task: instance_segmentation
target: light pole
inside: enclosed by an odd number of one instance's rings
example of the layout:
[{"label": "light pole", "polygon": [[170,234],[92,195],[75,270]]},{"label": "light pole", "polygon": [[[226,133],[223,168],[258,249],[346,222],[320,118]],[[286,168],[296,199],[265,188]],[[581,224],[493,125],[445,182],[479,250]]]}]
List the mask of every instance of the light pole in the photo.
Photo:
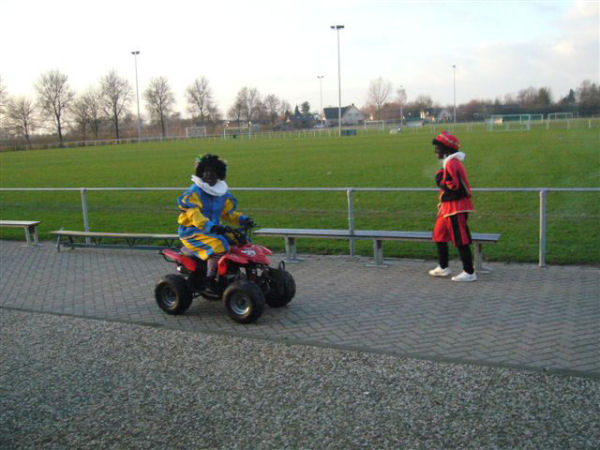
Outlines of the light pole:
[{"label": "light pole", "polygon": [[400,87],[398,91],[398,95],[400,103],[400,129],[402,129],[403,123],[403,104],[406,100],[406,93],[404,88],[401,84]]},{"label": "light pole", "polygon": [[344,25],[333,25],[329,28],[336,30],[337,36],[337,42],[338,64],[338,128],[339,134],[341,137],[341,79],[340,56],[340,47],[339,30],[344,29]]},{"label": "light pole", "polygon": [[140,51],[135,50],[137,51],[132,51],[131,54],[134,55],[135,64],[136,84],[136,94],[137,104],[138,126],[138,143],[141,139],[141,127],[140,108],[139,99],[138,78],[137,61],[137,57],[140,53]]},{"label": "light pole", "polygon": [[322,91],[322,79],[325,77],[322,75],[318,75],[317,78],[319,79],[320,85],[320,116],[322,119],[323,115],[323,110]]},{"label": "light pole", "polygon": [[456,127],[456,65],[452,65],[453,69],[454,83],[453,81],[454,86],[453,90],[454,94],[453,93],[454,101],[454,108],[453,117],[454,127]]}]

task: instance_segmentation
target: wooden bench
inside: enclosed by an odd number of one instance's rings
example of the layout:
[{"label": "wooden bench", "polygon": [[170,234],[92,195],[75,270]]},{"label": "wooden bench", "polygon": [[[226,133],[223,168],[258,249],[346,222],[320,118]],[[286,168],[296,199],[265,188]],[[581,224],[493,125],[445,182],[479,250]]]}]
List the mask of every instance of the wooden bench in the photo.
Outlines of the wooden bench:
[{"label": "wooden bench", "polygon": [[[37,227],[40,223],[40,221],[34,221],[12,220],[0,220],[0,226],[5,227],[9,227],[24,228],[27,246],[38,245],[38,240]],[[31,238],[33,235],[33,244]]]},{"label": "wooden bench", "polygon": [[[280,236],[285,238],[285,245],[286,259],[290,261],[297,260],[296,238],[347,239],[373,240],[374,257],[375,265],[383,265],[383,241],[388,240],[432,242],[432,233],[428,231],[396,231],[374,230],[356,230],[352,233],[346,229],[304,229],[282,228],[262,228],[253,232],[258,236]],[[472,233],[472,240],[475,245],[475,268],[479,271],[483,271],[482,262],[482,244],[496,244],[500,238],[500,234],[494,234]]]},{"label": "wooden bench", "polygon": [[[57,236],[57,250],[60,251],[60,245],[72,248],[79,247],[94,247],[123,248],[142,249],[153,250],[168,247],[173,247],[175,242],[179,242],[179,238],[177,234],[161,234],[102,232],[59,230],[50,233]],[[152,240],[162,241],[166,244],[164,246],[152,245],[140,245],[140,241],[154,241]],[[114,241],[119,240],[125,241],[125,245],[121,244],[105,243],[106,240]],[[79,241],[83,239],[83,243]]]}]

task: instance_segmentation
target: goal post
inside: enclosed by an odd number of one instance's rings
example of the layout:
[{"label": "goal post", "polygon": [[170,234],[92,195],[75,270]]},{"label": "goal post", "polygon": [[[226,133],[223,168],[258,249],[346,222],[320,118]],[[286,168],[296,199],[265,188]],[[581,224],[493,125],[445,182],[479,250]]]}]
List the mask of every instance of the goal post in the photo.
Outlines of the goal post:
[{"label": "goal post", "polygon": [[385,128],[386,122],[387,121],[381,120],[365,120],[362,126],[366,129],[370,129],[377,128],[382,130]]},{"label": "goal post", "polygon": [[186,127],[185,130],[186,136],[187,138],[202,137],[206,137],[207,133],[207,127],[203,126],[194,126],[190,127]]},{"label": "goal post", "polygon": [[250,136],[252,133],[251,128],[247,126],[237,126],[239,127],[231,126],[227,126],[223,128],[223,139],[231,138],[235,139],[239,137],[240,138],[243,136]]},{"label": "goal post", "polygon": [[501,130],[506,131],[514,131],[531,130],[532,114],[505,114],[503,115],[493,115],[487,120],[488,130],[491,131]]},{"label": "goal post", "polygon": [[557,125],[557,127],[566,126],[567,129],[570,129],[571,123],[574,117],[573,112],[555,112],[547,114],[546,129],[550,129],[551,122]]},{"label": "goal post", "polygon": [[549,113],[547,116],[547,120],[571,120],[575,117],[574,116],[572,112],[552,112],[554,113]]}]

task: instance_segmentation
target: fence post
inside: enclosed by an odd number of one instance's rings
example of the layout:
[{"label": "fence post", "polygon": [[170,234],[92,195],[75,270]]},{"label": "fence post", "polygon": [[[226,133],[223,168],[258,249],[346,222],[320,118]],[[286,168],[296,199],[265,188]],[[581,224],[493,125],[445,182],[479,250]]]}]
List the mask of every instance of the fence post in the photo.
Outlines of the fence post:
[{"label": "fence post", "polygon": [[[347,189],[348,209],[348,227],[350,235],[354,234],[354,221],[353,198],[353,189]],[[350,256],[355,256],[355,241],[352,237],[349,241]]]},{"label": "fence post", "polygon": [[546,253],[546,200],[547,190],[540,190],[539,194],[540,198],[540,205],[539,228],[539,267],[543,267],[547,264],[545,263]]},{"label": "fence post", "polygon": [[[85,188],[81,188],[80,193],[81,193],[82,211],[83,215],[83,219],[84,231],[88,232],[89,230],[88,210],[87,205],[87,189]],[[91,242],[89,237],[86,237],[86,244],[90,244]]]}]

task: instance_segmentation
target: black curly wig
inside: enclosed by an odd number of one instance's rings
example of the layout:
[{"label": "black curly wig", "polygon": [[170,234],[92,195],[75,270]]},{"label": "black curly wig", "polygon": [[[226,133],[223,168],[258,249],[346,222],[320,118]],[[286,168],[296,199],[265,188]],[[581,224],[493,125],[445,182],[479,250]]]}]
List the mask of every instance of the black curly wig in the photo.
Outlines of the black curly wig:
[{"label": "black curly wig", "polygon": [[202,179],[203,170],[207,167],[210,167],[214,169],[216,174],[219,179],[224,180],[226,179],[227,164],[224,160],[220,159],[218,155],[206,154],[199,158],[196,159],[195,171],[195,175]]},{"label": "black curly wig", "polygon": [[440,140],[433,139],[431,143],[435,146],[433,147],[439,148],[441,153],[446,156],[457,152],[458,150],[452,148],[439,141]]}]

